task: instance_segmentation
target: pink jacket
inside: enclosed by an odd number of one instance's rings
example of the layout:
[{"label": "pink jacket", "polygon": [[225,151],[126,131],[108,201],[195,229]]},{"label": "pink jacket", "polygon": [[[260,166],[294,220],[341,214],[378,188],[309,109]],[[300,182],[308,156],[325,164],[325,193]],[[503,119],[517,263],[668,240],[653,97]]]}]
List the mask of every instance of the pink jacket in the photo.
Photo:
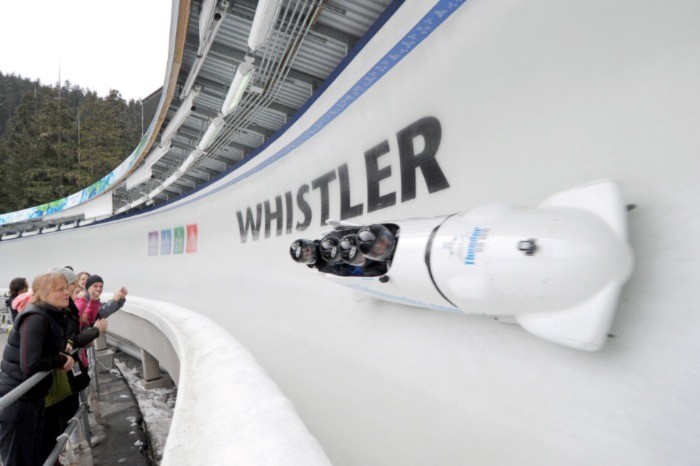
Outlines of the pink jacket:
[{"label": "pink jacket", "polygon": [[[93,325],[97,317],[100,307],[100,301],[90,300],[84,297],[74,300],[76,306],[79,312],[80,330]],[[79,354],[79,356],[84,366],[89,366],[86,350],[82,349]]]},{"label": "pink jacket", "polygon": [[79,311],[80,325],[81,330],[86,327],[91,326],[95,323],[100,309],[100,300],[89,300],[84,297],[75,299],[75,304]]},{"label": "pink jacket", "polygon": [[22,312],[26,306],[30,301],[33,294],[31,290],[26,292],[19,295],[14,299],[11,306],[19,312]]}]

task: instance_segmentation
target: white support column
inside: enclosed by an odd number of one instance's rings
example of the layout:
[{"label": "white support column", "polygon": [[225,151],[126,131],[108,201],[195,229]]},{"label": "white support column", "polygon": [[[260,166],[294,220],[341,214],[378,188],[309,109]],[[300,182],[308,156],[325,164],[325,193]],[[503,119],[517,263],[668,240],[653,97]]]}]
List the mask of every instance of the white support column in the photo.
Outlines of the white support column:
[{"label": "white support column", "polygon": [[98,351],[106,350],[107,348],[106,333],[102,332],[101,332],[97,339],[95,341],[95,350]]},{"label": "white support column", "polygon": [[107,372],[113,368],[114,355],[114,351],[108,348],[106,340],[106,333],[102,331],[95,341],[95,358],[97,365],[97,371],[102,372]]},{"label": "white support column", "polygon": [[161,375],[159,364],[158,360],[152,355],[144,349],[141,349],[142,371],[142,381],[145,389],[160,388],[168,387],[172,385],[172,381],[167,374]]}]

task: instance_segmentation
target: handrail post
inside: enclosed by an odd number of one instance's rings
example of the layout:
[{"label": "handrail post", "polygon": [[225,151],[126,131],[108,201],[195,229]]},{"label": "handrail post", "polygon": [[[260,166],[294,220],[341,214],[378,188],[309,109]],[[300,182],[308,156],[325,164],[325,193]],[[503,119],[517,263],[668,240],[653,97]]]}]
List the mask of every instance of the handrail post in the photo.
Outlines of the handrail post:
[{"label": "handrail post", "polygon": [[100,333],[96,340],[95,341],[95,351],[99,351],[107,349],[107,345],[106,334],[105,332],[100,332]]},{"label": "handrail post", "polygon": [[[67,429],[57,438],[57,442],[48,457],[44,462],[44,466],[51,466],[54,464],[60,453],[65,447],[69,440],[69,438],[72,433],[81,423],[81,417],[86,415],[87,411],[87,405],[81,404],[78,410],[75,414],[74,417],[69,420]],[[92,456],[90,453],[89,465],[92,465]]]},{"label": "handrail post", "polygon": [[91,431],[87,414],[89,412],[89,408],[88,397],[86,393],[86,390],[82,390],[79,394],[80,405],[85,405],[88,410],[86,413],[86,415],[81,418],[81,436],[82,434],[81,445],[83,441],[87,443],[87,447],[90,448],[92,447],[91,440]]},{"label": "handrail post", "polygon": [[89,364],[89,369],[91,377],[91,383],[92,390],[90,390],[90,405],[94,413],[96,422],[104,427],[108,427],[108,423],[102,418],[99,402],[100,398],[99,393],[99,385],[97,365],[97,359],[94,347],[88,347],[87,351]]},{"label": "handrail post", "polygon": [[80,394],[81,406],[85,406],[85,410],[80,418],[81,423],[80,423],[78,436],[79,444],[78,442],[79,452],[79,464],[82,466],[93,466],[93,458],[91,440],[91,433],[88,416],[88,411],[87,396],[84,389]]}]

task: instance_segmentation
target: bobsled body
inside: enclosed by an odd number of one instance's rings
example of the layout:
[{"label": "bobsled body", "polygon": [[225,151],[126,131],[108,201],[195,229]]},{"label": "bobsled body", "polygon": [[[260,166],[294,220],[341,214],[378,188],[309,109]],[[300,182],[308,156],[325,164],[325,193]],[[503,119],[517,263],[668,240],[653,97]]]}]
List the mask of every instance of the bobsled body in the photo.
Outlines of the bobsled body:
[{"label": "bobsled body", "polygon": [[626,207],[617,184],[606,181],[580,187],[552,196],[535,209],[510,205],[486,205],[468,212],[432,219],[414,219],[390,223],[398,228],[396,248],[384,277],[343,277],[327,274],[327,278],[379,299],[433,309],[479,315],[509,316],[531,333],[563,345],[589,351],[601,348],[607,337],[618,302],[621,287],[631,274],[633,263],[632,252],[627,240]]}]

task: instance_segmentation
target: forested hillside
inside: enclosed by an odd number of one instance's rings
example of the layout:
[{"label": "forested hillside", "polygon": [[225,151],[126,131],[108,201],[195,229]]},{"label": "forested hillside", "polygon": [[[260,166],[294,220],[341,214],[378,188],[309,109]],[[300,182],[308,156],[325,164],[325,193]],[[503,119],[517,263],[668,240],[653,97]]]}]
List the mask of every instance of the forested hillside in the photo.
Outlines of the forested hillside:
[{"label": "forested hillside", "polygon": [[141,136],[141,107],[138,101],[125,101],[115,89],[106,98],[65,81],[61,87],[49,86],[17,76],[0,73],[0,213],[22,209],[64,197],[88,186],[108,173],[126,158],[137,145]]}]

